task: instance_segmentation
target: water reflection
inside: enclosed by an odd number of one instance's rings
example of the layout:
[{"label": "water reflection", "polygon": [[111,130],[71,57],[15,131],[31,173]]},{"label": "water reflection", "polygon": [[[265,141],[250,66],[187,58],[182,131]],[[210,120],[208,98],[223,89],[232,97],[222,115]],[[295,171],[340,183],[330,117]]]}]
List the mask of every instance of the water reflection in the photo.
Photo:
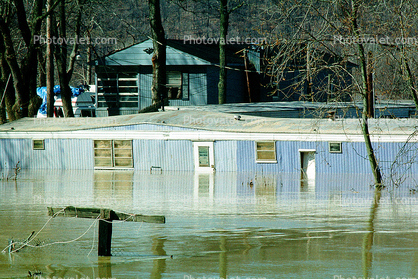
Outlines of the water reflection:
[{"label": "water reflection", "polygon": [[[151,279],[160,279],[162,278],[162,274],[165,272],[166,268],[166,258],[162,258],[154,259],[153,262],[153,267],[151,273]],[[167,256],[167,254],[165,250],[164,249],[164,243],[166,239],[162,237],[154,237],[153,239],[152,250],[154,255],[161,256]]]},{"label": "water reflection", "polygon": [[133,171],[121,171],[117,172],[113,171],[99,171],[94,171],[94,191],[93,189],[94,200],[98,203],[102,203],[109,199],[110,196],[112,199],[121,200],[128,204],[132,204],[133,196]]},{"label": "water reflection", "polygon": [[221,237],[220,235],[220,244],[219,249],[220,247],[219,260],[219,277],[222,278],[227,278],[227,273],[228,275],[227,268],[228,263],[227,258],[227,251],[228,253],[227,246],[227,240],[226,236],[222,235]]},{"label": "water reflection", "polygon": [[112,270],[111,257],[98,257],[98,274],[100,278],[112,278]]},{"label": "water reflection", "polygon": [[[38,231],[47,223],[46,206],[103,207],[130,213],[167,216],[167,224],[152,224],[113,222],[112,258],[97,257],[97,226],[75,242],[40,248],[29,247],[16,254],[0,254],[0,278],[26,276],[29,270],[41,270],[45,276],[137,278],[183,278],[186,274],[196,278],[229,276],[279,278],[291,277],[312,278],[331,278],[335,275],[349,277],[374,276],[378,270],[381,276],[415,276],[418,257],[416,249],[418,232],[418,198],[402,188],[384,190],[379,200],[379,214],[372,210],[374,192],[369,186],[374,178],[366,175],[315,175],[315,187],[301,187],[300,174],[242,173],[208,173],[204,174],[171,172],[53,171],[22,171],[16,185],[11,181],[0,183],[0,249],[6,247],[8,238],[23,239],[33,230]],[[92,221],[80,218],[55,218],[48,223],[38,238],[44,244],[75,239],[86,232]]]},{"label": "water reflection", "polygon": [[370,271],[372,267],[372,259],[373,259],[371,250],[373,245],[374,240],[375,228],[375,222],[377,217],[377,213],[379,205],[381,198],[381,190],[377,187],[374,192],[374,197],[370,212],[370,216],[368,221],[367,232],[364,237],[363,242],[363,276],[367,278],[369,277]]}]

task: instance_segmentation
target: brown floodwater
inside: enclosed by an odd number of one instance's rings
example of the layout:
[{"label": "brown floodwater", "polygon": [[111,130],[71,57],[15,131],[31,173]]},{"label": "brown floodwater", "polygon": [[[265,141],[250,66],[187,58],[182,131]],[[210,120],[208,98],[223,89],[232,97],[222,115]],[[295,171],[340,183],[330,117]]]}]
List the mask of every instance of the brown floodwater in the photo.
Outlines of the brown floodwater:
[{"label": "brown floodwater", "polygon": [[[383,192],[375,216],[370,219],[374,193],[370,186],[371,177],[366,175],[317,175],[314,181],[299,181],[298,175],[286,174],[226,173],[204,174],[168,172],[93,171],[46,171],[21,171],[15,181],[4,177],[13,176],[4,171],[0,185],[0,251],[0,278],[26,278],[31,273],[40,272],[34,278],[177,278],[185,279],[200,278],[227,278],[232,279],[259,278],[360,278],[367,276],[374,278],[418,278],[418,193],[408,190],[415,186],[412,178],[398,188],[387,187]],[[64,206],[107,208],[120,212],[153,215],[165,215],[166,224],[113,221],[112,257],[97,257],[98,220],[59,216],[52,219],[47,213],[47,206],[60,207]],[[26,240],[34,231],[34,238],[17,252],[9,253],[8,243],[12,239],[16,242],[15,249],[22,246],[17,242]]]}]

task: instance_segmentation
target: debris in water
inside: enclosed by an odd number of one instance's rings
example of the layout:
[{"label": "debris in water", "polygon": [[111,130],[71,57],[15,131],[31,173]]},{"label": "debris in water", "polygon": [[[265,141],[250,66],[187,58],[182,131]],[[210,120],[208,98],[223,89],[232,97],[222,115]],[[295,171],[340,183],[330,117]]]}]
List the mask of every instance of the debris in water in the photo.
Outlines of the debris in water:
[{"label": "debris in water", "polygon": [[42,272],[40,271],[33,271],[32,273],[29,269],[28,273],[28,277],[32,278],[36,276],[42,275]]}]

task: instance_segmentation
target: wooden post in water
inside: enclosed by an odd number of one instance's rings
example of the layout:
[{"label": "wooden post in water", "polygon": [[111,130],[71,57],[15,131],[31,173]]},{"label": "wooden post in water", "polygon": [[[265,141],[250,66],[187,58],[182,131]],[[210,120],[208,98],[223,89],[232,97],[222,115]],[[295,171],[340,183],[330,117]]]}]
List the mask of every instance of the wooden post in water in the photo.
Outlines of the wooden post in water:
[{"label": "wooden post in water", "polygon": [[98,244],[98,256],[111,256],[111,247],[112,227],[112,220],[99,220]]},{"label": "wooden post in water", "polygon": [[96,219],[99,218],[98,247],[98,256],[111,256],[112,220],[118,220],[138,222],[159,223],[165,223],[165,216],[151,216],[134,214],[116,213],[115,211],[108,209],[86,208],[78,208],[71,206],[63,208],[56,208],[48,207],[48,216],[54,216],[62,214],[66,217],[75,217]]},{"label": "wooden post in water", "polygon": [[112,220],[117,218],[117,215],[111,210],[101,209],[100,211],[100,215],[98,237],[98,256],[111,256],[111,248],[112,228]]}]

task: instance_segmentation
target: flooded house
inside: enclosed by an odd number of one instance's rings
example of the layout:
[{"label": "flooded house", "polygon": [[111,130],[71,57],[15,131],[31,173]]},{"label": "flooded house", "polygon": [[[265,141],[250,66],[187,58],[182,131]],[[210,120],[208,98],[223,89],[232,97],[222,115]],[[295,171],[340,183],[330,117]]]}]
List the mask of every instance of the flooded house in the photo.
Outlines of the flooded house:
[{"label": "flooded house", "polygon": [[[97,118],[22,119],[0,126],[0,160],[2,168],[10,169],[18,165],[23,169],[114,169],[152,171],[190,171],[200,173],[229,172],[286,173],[305,176],[314,179],[317,174],[371,173],[359,120],[355,119],[338,119],[334,120],[322,119],[273,118],[202,111],[184,111],[180,110],[151,113]],[[369,123],[372,143],[383,172],[395,179],[401,179],[405,174],[418,172],[417,154],[416,119],[371,119]]]}]

